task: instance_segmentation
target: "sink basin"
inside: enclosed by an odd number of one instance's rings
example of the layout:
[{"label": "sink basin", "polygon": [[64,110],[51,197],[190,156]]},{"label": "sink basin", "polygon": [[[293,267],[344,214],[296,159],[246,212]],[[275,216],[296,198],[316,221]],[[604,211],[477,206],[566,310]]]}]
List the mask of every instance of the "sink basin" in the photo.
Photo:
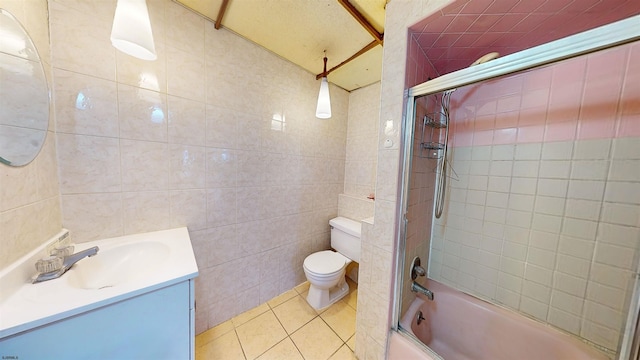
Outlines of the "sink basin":
[{"label": "sink basin", "polygon": [[75,253],[97,246],[101,250],[94,256],[80,260],[59,278],[38,283],[32,283],[35,271],[34,264],[47,253],[47,248],[69,235],[66,228],[5,269],[0,270],[0,340],[56,322],[67,319],[125,301],[192,280],[199,274],[187,228],[181,227],[173,229],[127,235],[76,244]]},{"label": "sink basin", "polygon": [[102,289],[116,286],[143,278],[154,272],[161,270],[164,262],[170,254],[170,248],[164,243],[153,241],[146,241],[119,245],[99,251],[95,256],[83,259],[77,263],[64,275],[71,286],[82,289]]}]

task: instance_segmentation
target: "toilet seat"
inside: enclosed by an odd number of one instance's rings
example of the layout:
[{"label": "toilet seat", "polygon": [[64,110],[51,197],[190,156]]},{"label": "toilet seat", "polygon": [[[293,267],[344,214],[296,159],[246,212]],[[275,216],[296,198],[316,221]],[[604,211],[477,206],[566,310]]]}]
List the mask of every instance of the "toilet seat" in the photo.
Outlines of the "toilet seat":
[{"label": "toilet seat", "polygon": [[348,259],[339,253],[328,250],[314,253],[306,257],[303,264],[304,268],[311,272],[316,276],[321,277],[328,277],[342,271]]}]

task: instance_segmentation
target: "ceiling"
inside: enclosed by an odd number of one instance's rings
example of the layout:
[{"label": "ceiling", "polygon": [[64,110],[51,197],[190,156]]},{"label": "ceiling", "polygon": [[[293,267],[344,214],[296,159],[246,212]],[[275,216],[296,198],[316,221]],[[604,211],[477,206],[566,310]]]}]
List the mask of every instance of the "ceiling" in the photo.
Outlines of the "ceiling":
[{"label": "ceiling", "polygon": [[[346,90],[351,91],[379,81],[382,70],[382,36],[384,32],[385,6],[388,0],[176,0],[215,22],[217,27],[222,26],[296,64],[316,75],[323,73],[323,59],[325,49],[327,58],[328,81]],[[363,53],[333,71],[331,69],[361,52]],[[355,10],[355,16],[349,12],[343,3]],[[364,25],[355,18],[359,14]],[[222,19],[216,21],[222,12]]]},{"label": "ceiling", "polygon": [[635,0],[467,0],[457,0],[410,28],[411,33],[439,74],[444,74],[467,67],[480,57],[490,52],[498,52],[503,56],[626,18],[640,13],[640,3]]},{"label": "ceiling", "polygon": [[[328,59],[329,81],[349,91],[377,82],[381,79],[385,7],[390,0],[175,0],[214,21],[216,27],[224,27],[317,75],[322,74],[324,50]],[[483,55],[495,51],[503,56],[628,17],[640,13],[639,0],[456,0],[408,29],[440,75],[466,67]]]}]

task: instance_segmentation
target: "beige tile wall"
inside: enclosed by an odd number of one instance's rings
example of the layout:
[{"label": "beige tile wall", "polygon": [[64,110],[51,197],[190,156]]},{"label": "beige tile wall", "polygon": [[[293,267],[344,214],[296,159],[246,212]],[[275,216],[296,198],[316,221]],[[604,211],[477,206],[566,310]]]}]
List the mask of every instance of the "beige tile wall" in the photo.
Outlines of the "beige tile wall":
[{"label": "beige tile wall", "polygon": [[376,176],[378,127],[380,89],[380,83],[376,83],[366,87],[358,89],[350,93],[349,100],[349,110],[346,149],[344,193],[339,195],[339,215],[358,220],[374,216],[374,201],[369,198],[372,194],[375,198],[375,180]]},{"label": "beige tile wall", "polygon": [[380,82],[352,92],[349,98],[349,121],[347,133],[345,177],[345,194],[365,198],[375,191],[375,172],[376,168],[378,131],[379,125],[377,120],[379,116]]},{"label": "beige tile wall", "polygon": [[[455,149],[452,164],[461,181],[451,183],[449,208],[434,226],[431,277],[476,295],[505,305],[604,347],[615,353],[626,318],[634,271],[637,265],[634,255],[638,250],[638,238],[640,233],[638,188],[639,138],[620,138],[547,143],[461,147]],[[488,183],[484,189],[472,189],[472,176],[487,177]],[[485,153],[494,159],[483,176],[482,158],[472,155]],[[495,187],[503,178],[506,186]],[[513,154],[506,160],[502,154]]]},{"label": "beige tile wall", "polygon": [[[200,266],[198,321],[199,331],[219,322],[224,313],[230,317],[302,277],[282,271],[300,268],[302,244],[291,240],[307,228],[317,235],[303,243],[326,243],[328,236],[324,231],[326,221],[336,210],[337,195],[344,188],[344,166],[332,166],[328,163],[343,163],[347,121],[300,122],[314,106],[317,85],[305,72],[224,31],[213,31],[213,26],[169,1],[148,1],[160,62],[138,61],[112,50],[108,39],[115,1],[88,2],[50,1],[55,86],[59,139],[78,143],[78,148],[60,144],[60,174],[78,174],[61,183],[65,221],[79,240],[123,234],[127,224],[136,223],[124,215],[125,207],[129,214],[166,227],[186,225],[200,229],[192,233]],[[390,306],[392,253],[394,240],[397,185],[399,128],[402,115],[405,57],[407,27],[444,5],[447,1],[393,1],[388,6],[378,145],[388,138],[394,142],[391,148],[378,147],[376,170],[376,223],[363,228],[363,273],[366,277],[360,291],[357,352],[360,358],[383,358],[389,324],[368,314],[387,314]],[[171,96],[205,105],[205,145],[183,144],[170,140]],[[339,89],[331,88],[335,120],[346,117],[347,97]],[[238,268],[277,272],[277,279],[239,276]],[[237,224],[238,204],[250,218],[277,214],[278,218]],[[341,178],[338,183],[307,184],[329,166],[329,176]],[[282,127],[282,121],[271,121],[273,112],[285,112],[288,134],[269,129]],[[163,171],[157,180],[168,188],[155,188],[152,182],[144,182],[166,166],[178,172]],[[154,214],[150,206],[169,206],[171,223],[166,225],[166,213]],[[258,145],[271,151],[267,169],[259,167],[266,158],[254,149]],[[142,154],[122,154],[121,140],[129,148],[147,149]],[[249,248],[259,248],[264,256],[244,256]],[[167,163],[159,163],[154,150],[166,155]],[[144,113],[130,108],[132,100],[143,107]],[[312,212],[305,206],[310,199],[314,204]],[[2,220],[15,222],[14,214]],[[179,179],[192,183],[183,188]],[[122,175],[127,166],[133,172]],[[94,188],[94,180],[104,185]],[[311,196],[305,189],[314,187]],[[58,100],[66,92],[67,100]],[[160,111],[166,117],[159,121]]]},{"label": "beige tile wall", "polygon": [[325,121],[314,118],[319,83],[312,74],[225,30],[215,30],[213,24],[169,0],[147,0],[159,59],[153,62],[140,61],[116,51],[108,41],[116,0],[95,1],[50,0],[55,99],[58,118],[58,152],[64,225],[70,229],[77,242],[186,225],[189,229],[200,271],[196,286],[197,307],[196,320],[198,333],[265,301],[305,280],[301,262],[309,253],[329,247],[328,219],[338,214],[338,196],[344,189],[349,93],[331,86],[333,118]]},{"label": "beige tile wall", "polygon": [[[58,181],[53,114],[51,114],[49,130],[43,148],[33,162],[21,167],[10,167],[0,163],[0,224],[4,234],[0,240],[0,270],[41,244],[61,230],[60,197],[58,187]],[[47,0],[17,1],[0,0],[0,7],[9,11],[21,22],[35,43],[43,64],[49,83],[51,78],[51,67],[49,45]]]},{"label": "beige tile wall", "polygon": [[[408,27],[450,2],[445,0],[435,1],[422,0],[418,1],[401,0],[389,2],[386,7],[385,38],[381,87],[380,122],[378,144],[378,154],[376,176],[375,220],[373,225],[363,224],[362,247],[362,260],[360,265],[356,339],[356,354],[359,359],[384,359],[386,352],[386,345],[390,327],[390,313],[392,305],[392,281],[395,239],[397,219],[396,203],[398,192],[398,174],[400,154],[399,148],[401,132],[400,128],[405,103],[404,99]],[[386,139],[393,141],[393,146],[387,149],[383,146]]]}]

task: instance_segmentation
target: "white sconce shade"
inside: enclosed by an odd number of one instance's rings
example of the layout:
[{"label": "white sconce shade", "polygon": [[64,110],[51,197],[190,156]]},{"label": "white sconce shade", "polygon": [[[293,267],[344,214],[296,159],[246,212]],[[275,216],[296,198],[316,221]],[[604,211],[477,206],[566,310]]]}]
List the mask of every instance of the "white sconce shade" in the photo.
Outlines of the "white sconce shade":
[{"label": "white sconce shade", "polygon": [[113,46],[117,49],[127,54],[143,60],[156,60],[157,56],[156,54],[146,0],[118,0],[115,13],[111,35],[111,41]]},{"label": "white sconce shade", "polygon": [[322,119],[326,119],[331,118],[331,106],[330,101],[329,86],[328,81],[326,76],[322,77],[320,89],[318,99],[316,111],[316,117]]}]

